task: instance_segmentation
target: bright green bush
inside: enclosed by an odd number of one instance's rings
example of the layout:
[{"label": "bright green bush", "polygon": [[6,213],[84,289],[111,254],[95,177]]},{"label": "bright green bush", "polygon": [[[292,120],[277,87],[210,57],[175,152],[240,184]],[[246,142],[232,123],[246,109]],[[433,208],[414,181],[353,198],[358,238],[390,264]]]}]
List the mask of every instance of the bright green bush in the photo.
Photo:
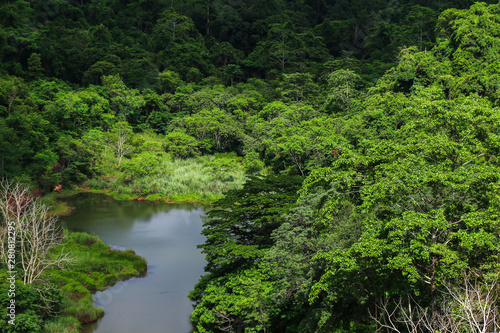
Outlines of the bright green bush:
[{"label": "bright green bush", "polygon": [[256,152],[251,152],[246,155],[244,159],[244,163],[245,169],[248,174],[255,174],[263,170],[265,166],[264,162],[259,158],[259,154]]},{"label": "bright green bush", "polygon": [[[11,275],[6,272],[6,268],[0,271],[0,332],[11,333],[22,333],[31,332],[36,333],[42,331],[42,323],[44,319],[48,318],[49,314],[44,308],[45,304],[35,286],[29,284],[25,284],[19,280],[15,280],[15,297],[9,297],[10,283],[7,279]],[[46,298],[52,300],[51,304],[53,304],[52,311],[58,311],[61,297],[58,291],[49,289],[45,294]],[[8,308],[11,299],[15,299],[15,325],[8,324],[8,320],[13,319],[8,316]]]},{"label": "bright green bush", "polygon": [[143,177],[149,174],[154,174],[159,172],[160,160],[165,157],[158,153],[144,152],[133,158],[128,160],[124,160],[122,164],[120,169],[123,173],[123,178],[127,180],[136,179],[134,178]]},{"label": "bright green bush", "polygon": [[165,151],[170,152],[176,157],[184,159],[185,158],[194,156],[199,155],[199,144],[197,140],[192,136],[179,129],[169,133],[165,137]]}]

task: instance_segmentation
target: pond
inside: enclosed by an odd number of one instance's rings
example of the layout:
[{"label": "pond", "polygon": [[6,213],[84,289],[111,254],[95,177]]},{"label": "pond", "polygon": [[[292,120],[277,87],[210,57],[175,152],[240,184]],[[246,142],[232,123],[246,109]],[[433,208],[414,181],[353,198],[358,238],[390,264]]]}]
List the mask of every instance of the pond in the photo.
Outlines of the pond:
[{"label": "pond", "polygon": [[188,333],[192,329],[189,320],[193,307],[187,296],[203,273],[205,263],[204,256],[196,246],[206,240],[201,234],[203,207],[188,205],[183,206],[162,204],[151,202],[127,202],[117,201],[107,196],[98,194],[82,193],[67,199],[75,208],[71,215],[60,218],[70,230],[96,234],[107,244],[120,249],[132,249],[138,254],[146,258],[148,265],[148,272],[144,277],[134,278],[119,283],[103,292],[98,292],[94,295],[95,305],[104,309],[105,315],[95,323],[85,325],[84,333],[132,333],[143,332]]}]

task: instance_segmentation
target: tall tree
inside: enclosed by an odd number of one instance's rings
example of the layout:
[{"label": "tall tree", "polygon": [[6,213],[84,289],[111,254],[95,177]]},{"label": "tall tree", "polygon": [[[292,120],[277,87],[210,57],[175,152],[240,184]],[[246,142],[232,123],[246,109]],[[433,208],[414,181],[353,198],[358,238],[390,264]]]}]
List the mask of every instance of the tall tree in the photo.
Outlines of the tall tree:
[{"label": "tall tree", "polygon": [[374,300],[385,295],[412,294],[419,298],[423,306],[428,306],[433,318],[437,318],[439,311],[439,297],[438,288],[464,270],[477,269],[487,270],[497,266],[497,243],[495,239],[499,224],[495,221],[498,183],[498,169],[494,155],[500,144],[497,132],[498,114],[486,101],[476,96],[450,101],[438,99],[441,95],[431,88],[421,90],[413,99],[413,107],[406,109],[412,116],[398,133],[396,140],[383,140],[362,157],[352,152],[344,151],[333,167],[314,171],[309,180],[309,185],[320,180],[330,182],[339,194],[332,197],[325,207],[332,225],[338,223],[336,216],[347,201],[357,207],[352,211],[361,215],[363,232],[358,241],[348,248],[318,255],[331,265],[315,288],[313,299],[321,295],[331,295],[339,292],[336,285],[349,283],[352,292],[361,287],[364,291],[360,296]]}]

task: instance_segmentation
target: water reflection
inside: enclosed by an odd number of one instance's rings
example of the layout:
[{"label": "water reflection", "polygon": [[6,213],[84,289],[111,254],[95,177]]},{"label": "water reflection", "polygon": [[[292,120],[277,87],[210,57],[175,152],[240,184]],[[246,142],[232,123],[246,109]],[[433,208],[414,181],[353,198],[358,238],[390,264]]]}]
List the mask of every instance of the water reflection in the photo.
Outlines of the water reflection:
[{"label": "water reflection", "polygon": [[204,242],[204,238],[201,234],[203,209],[192,205],[178,206],[145,202],[118,202],[107,196],[83,193],[71,198],[71,204],[76,207],[71,216],[66,217],[62,220],[70,229],[95,233],[106,243],[121,248],[132,248],[135,252],[148,260],[148,272],[145,277],[132,279],[119,283],[105,291],[95,293],[96,304],[104,309],[106,315],[96,323],[87,325],[85,333],[92,332],[104,333],[169,332],[176,333],[189,332],[191,328],[189,321],[192,305],[187,298],[188,293],[203,273],[204,257],[196,246]]}]

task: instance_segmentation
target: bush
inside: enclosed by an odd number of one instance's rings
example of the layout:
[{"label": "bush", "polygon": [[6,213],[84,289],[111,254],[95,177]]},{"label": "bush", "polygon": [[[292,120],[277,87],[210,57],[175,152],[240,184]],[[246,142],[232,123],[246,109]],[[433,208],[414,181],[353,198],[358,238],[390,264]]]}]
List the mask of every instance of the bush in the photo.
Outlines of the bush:
[{"label": "bush", "polygon": [[[11,276],[4,272],[0,272],[0,332],[11,333],[20,333],[31,332],[36,333],[42,331],[42,322],[44,318],[48,317],[48,313],[44,308],[45,303],[42,299],[40,294],[32,284],[25,284],[19,280],[15,281],[16,290],[15,294],[15,310],[16,314],[15,321],[15,326],[7,323],[9,319],[7,306],[11,305],[9,294],[10,283],[6,278]],[[44,296],[53,301],[54,306],[52,311],[58,311],[61,297],[58,291],[51,290]]]},{"label": "bush", "polygon": [[193,137],[187,134],[181,130],[175,130],[165,136],[165,151],[170,152],[176,157],[184,159],[188,157],[199,155],[199,144],[197,140]]},{"label": "bush", "polygon": [[95,243],[97,243],[100,241],[98,237],[94,235],[92,235],[85,233],[79,232],[69,233],[69,237],[68,241],[73,242],[74,242],[81,245],[90,246]]},{"label": "bush", "polygon": [[254,174],[259,172],[263,170],[265,165],[263,161],[259,159],[259,154],[256,152],[251,152],[246,155],[244,159],[244,163],[245,169],[248,174]]},{"label": "bush", "polygon": [[[111,250],[110,246],[103,243],[97,236],[84,233],[69,233],[66,229],[64,243],[53,248],[53,253],[58,253],[62,247],[70,251],[76,262],[69,270],[49,269],[46,273],[51,282],[60,287],[57,293],[59,297],[57,303],[61,307],[56,310],[61,312],[64,316],[47,322],[45,326],[45,332],[76,332],[79,326],[78,322],[84,323],[95,320],[104,314],[102,309],[93,307],[93,301],[91,293],[111,286],[118,281],[129,277],[136,276],[143,272],[148,267],[145,259],[137,255],[131,250],[122,251],[116,250]],[[23,295],[23,300],[26,299],[26,303],[34,303],[28,295]],[[33,329],[18,332],[39,332],[33,323]],[[32,322],[36,323],[37,318],[44,319],[39,316],[33,318]],[[40,296],[35,290],[33,297]],[[0,304],[3,299],[0,294]]]},{"label": "bush", "polygon": [[157,154],[153,154],[148,152],[144,152],[129,160],[125,160],[122,164],[121,169],[124,173],[124,178],[129,180],[157,173],[159,172],[160,158]]},{"label": "bush", "polygon": [[78,321],[82,323],[95,321],[105,313],[101,308],[97,308],[93,307],[91,303],[86,303],[80,302],[70,306],[64,310],[64,315],[75,317]]}]

